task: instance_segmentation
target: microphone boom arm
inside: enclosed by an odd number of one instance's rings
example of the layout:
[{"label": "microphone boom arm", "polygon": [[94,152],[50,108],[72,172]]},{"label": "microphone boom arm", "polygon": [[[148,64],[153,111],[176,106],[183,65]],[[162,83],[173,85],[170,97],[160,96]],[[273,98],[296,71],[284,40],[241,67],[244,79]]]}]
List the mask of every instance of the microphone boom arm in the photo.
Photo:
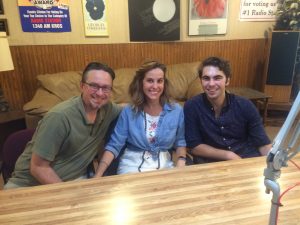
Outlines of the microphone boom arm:
[{"label": "microphone boom arm", "polygon": [[297,154],[300,150],[300,145],[295,151],[293,148],[296,143],[298,138],[300,134],[300,125],[299,120],[291,138],[287,147],[285,149],[284,146],[286,141],[287,135],[291,129],[293,125],[300,110],[300,91],[298,94],[288,115],[283,125],[279,131],[273,142],[272,147],[270,151],[267,156],[267,161],[266,159],[267,166],[264,170],[264,177],[265,175],[264,183],[266,187],[266,193],[270,193],[271,190],[273,194],[271,210],[270,215],[269,221],[269,225],[276,225],[276,217],[279,205],[280,187],[278,183],[277,184],[277,179],[280,177],[281,171],[280,172],[281,167],[288,167],[287,162]]}]

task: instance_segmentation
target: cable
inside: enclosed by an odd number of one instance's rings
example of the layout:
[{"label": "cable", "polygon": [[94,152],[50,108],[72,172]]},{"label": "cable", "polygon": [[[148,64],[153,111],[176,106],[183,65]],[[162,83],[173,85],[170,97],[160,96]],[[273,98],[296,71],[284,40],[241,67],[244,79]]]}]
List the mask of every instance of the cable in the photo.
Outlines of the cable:
[{"label": "cable", "polygon": [[[292,186],[288,187],[285,191],[281,193],[279,197],[278,202],[277,204],[281,206],[283,206],[281,202],[281,198],[289,191],[297,186],[300,186],[300,182],[297,183]],[[276,218],[276,225],[277,225],[278,221],[279,213],[279,207],[277,207]],[[300,166],[292,160],[289,160],[292,164],[300,170]]]},{"label": "cable", "polygon": [[294,166],[298,168],[300,171],[300,166],[292,160],[288,160],[293,164],[294,164]]}]

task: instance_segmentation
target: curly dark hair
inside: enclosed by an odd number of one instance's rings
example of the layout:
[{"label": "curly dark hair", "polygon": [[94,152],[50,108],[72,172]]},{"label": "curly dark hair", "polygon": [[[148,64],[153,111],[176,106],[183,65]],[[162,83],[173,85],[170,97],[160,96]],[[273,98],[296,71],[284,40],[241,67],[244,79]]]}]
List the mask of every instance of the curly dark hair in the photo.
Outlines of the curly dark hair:
[{"label": "curly dark hair", "polygon": [[229,61],[223,59],[218,57],[210,57],[206,59],[201,63],[201,64],[198,69],[198,72],[199,78],[202,78],[203,68],[207,66],[213,66],[219,68],[220,71],[224,72],[226,79],[230,78],[231,76],[231,70],[230,66]]},{"label": "curly dark hair", "polygon": [[162,70],[164,74],[164,89],[162,94],[160,97],[160,103],[162,106],[166,103],[171,103],[171,99],[169,89],[169,82],[167,78],[166,77],[166,73],[167,69],[165,65],[157,61],[152,60],[154,61],[147,61],[141,65],[141,67],[137,70],[133,79],[129,86],[129,90],[128,91],[131,98],[132,103],[133,107],[136,112],[141,111],[142,111],[146,102],[145,97],[145,95],[143,91],[143,81],[147,72],[154,69],[158,68]]}]

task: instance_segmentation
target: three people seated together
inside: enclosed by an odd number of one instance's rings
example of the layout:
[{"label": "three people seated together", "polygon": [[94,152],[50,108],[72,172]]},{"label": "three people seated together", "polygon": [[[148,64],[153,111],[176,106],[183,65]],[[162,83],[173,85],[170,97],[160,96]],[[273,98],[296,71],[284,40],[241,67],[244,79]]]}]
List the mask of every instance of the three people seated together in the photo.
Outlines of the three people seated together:
[{"label": "three people seated together", "polygon": [[[111,68],[101,63],[93,62],[87,65],[83,72],[81,83],[81,96],[74,97],[53,107],[40,122],[32,139],[17,162],[12,176],[4,187],[5,189],[54,183],[84,178],[89,165],[103,147],[106,139],[108,139],[94,177],[101,177],[114,160],[121,154],[116,174],[133,173],[185,166],[186,162],[186,149],[188,148],[194,159],[194,163],[201,163],[236,159],[266,155],[271,148],[270,141],[266,134],[259,114],[253,103],[243,98],[229,93],[225,90],[230,81],[231,73],[229,63],[221,58],[211,57],[203,61],[198,70],[200,80],[204,93],[197,95],[186,102],[183,109],[178,103],[173,102],[170,95],[169,84],[166,74],[167,66],[157,61],[147,61],[137,70],[133,79],[129,86],[129,93],[132,101],[123,108],[111,102],[110,98],[115,74]],[[113,125],[117,119],[113,132],[109,135],[109,127]],[[174,160],[172,150],[177,154]]]}]

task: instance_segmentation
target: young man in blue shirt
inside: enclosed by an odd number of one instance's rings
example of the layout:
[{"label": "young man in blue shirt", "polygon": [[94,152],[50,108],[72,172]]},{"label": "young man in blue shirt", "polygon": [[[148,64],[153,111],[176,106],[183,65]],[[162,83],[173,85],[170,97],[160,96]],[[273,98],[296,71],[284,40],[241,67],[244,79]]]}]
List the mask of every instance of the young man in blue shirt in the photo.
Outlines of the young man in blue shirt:
[{"label": "young man in blue shirt", "polygon": [[220,58],[215,57],[211,57],[204,60],[198,71],[204,93],[196,96],[187,101],[184,106],[185,124],[185,134],[187,145],[194,158],[194,163],[221,161],[260,156],[268,153],[271,148],[270,140],[265,132],[260,115],[252,102],[239,96],[226,92],[226,88],[229,84],[231,75],[230,66],[228,62]]}]

